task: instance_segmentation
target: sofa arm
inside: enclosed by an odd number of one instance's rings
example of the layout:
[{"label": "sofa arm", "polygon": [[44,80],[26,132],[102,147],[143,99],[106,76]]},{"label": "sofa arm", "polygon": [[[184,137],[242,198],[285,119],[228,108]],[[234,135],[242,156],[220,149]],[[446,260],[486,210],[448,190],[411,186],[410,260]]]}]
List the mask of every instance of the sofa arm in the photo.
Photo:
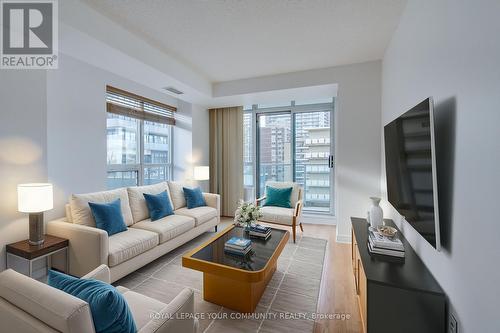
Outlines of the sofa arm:
[{"label": "sofa arm", "polygon": [[111,279],[110,278],[110,271],[108,266],[103,264],[98,267],[92,271],[82,277],[82,278],[87,279],[92,279],[101,281],[110,284]]},{"label": "sofa arm", "polygon": [[194,317],[194,292],[189,288],[185,288],[164,308],[160,312],[152,314],[152,320],[147,323],[138,333],[158,333],[177,332],[196,333],[198,324],[196,319]]},{"label": "sofa arm", "polygon": [[[49,326],[51,332],[95,332],[89,305],[85,301],[53,287],[12,270],[8,269],[0,273],[0,316],[1,332],[49,332],[49,330],[41,330]],[[5,304],[11,305],[7,307],[11,314],[5,312]],[[33,322],[36,326],[30,326]]]},{"label": "sofa arm", "polygon": [[107,232],[97,228],[65,222],[65,219],[61,219],[52,221],[47,224],[47,233],[59,237],[69,239],[69,274],[81,277],[102,264],[108,264],[109,244]]},{"label": "sofa arm", "polygon": [[220,196],[219,194],[207,193],[203,193],[203,195],[207,205],[216,209],[217,209],[218,213],[218,216],[221,216],[220,201]]}]

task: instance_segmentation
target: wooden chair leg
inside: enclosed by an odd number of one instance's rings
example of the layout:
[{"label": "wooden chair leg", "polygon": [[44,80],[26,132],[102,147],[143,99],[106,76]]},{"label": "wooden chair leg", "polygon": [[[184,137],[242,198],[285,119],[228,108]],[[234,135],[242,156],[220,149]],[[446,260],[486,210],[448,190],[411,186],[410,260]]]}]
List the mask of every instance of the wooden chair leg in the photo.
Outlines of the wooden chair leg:
[{"label": "wooden chair leg", "polygon": [[303,233],[303,228],[302,223],[299,223],[300,228]]},{"label": "wooden chair leg", "polygon": [[292,227],[293,241],[294,244],[296,241],[296,227],[294,224]]}]

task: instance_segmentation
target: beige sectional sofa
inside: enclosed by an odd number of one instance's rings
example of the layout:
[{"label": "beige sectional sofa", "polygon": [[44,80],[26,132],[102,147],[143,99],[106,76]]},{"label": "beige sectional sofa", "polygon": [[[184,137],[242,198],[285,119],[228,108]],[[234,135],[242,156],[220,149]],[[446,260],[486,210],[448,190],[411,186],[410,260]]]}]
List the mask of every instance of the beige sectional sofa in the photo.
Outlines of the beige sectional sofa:
[{"label": "beige sectional sofa", "polygon": [[[216,194],[203,193],[207,206],[187,209],[182,188],[183,184],[176,182],[163,182],[158,184],[136,187],[122,188],[114,190],[93,193],[72,195],[66,208],[66,217],[58,220],[52,221],[47,224],[47,233],[53,235],[69,239],[69,273],[76,276],[83,276],[102,264],[109,266],[110,272],[110,281],[114,282],[212,228],[216,227],[220,221],[220,196]],[[106,203],[117,199],[121,199],[121,207],[124,220],[128,227],[126,231],[110,236],[103,230],[97,228],[89,207],[88,202]],[[167,191],[173,207],[175,214],[156,221],[151,222],[143,193],[156,194]]]},{"label": "beige sectional sofa", "polygon": [[[0,314],[1,332],[24,333],[54,333],[58,332],[69,333],[95,333],[92,316],[89,306],[85,301],[9,269],[0,273]],[[116,289],[124,296],[130,309],[139,333],[174,333],[178,332],[193,333],[197,332],[198,322],[194,315],[194,292],[188,288],[183,289],[170,303],[166,304],[120,286]],[[101,265],[83,277],[100,280],[109,284],[110,276],[108,266]]]}]

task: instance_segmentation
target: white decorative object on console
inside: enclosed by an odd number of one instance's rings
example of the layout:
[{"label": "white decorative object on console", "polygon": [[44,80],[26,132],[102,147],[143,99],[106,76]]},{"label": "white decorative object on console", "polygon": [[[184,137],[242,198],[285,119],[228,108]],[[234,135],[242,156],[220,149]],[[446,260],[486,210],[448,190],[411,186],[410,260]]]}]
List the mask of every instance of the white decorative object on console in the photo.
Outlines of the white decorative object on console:
[{"label": "white decorative object on console", "polygon": [[369,212],[368,213],[368,220],[371,226],[375,228],[378,226],[383,225],[383,211],[379,204],[381,200],[381,198],[377,197],[369,197],[372,201],[372,205]]}]

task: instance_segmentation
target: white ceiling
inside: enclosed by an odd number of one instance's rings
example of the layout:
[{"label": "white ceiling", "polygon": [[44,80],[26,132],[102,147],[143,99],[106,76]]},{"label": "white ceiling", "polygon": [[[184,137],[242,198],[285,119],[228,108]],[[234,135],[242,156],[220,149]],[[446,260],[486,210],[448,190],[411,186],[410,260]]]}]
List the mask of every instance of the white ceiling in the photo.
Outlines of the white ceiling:
[{"label": "white ceiling", "polygon": [[204,0],[82,0],[97,10],[162,51],[175,57],[214,82],[218,82],[348,64],[381,59],[395,29],[407,0],[226,0],[222,1]]}]

